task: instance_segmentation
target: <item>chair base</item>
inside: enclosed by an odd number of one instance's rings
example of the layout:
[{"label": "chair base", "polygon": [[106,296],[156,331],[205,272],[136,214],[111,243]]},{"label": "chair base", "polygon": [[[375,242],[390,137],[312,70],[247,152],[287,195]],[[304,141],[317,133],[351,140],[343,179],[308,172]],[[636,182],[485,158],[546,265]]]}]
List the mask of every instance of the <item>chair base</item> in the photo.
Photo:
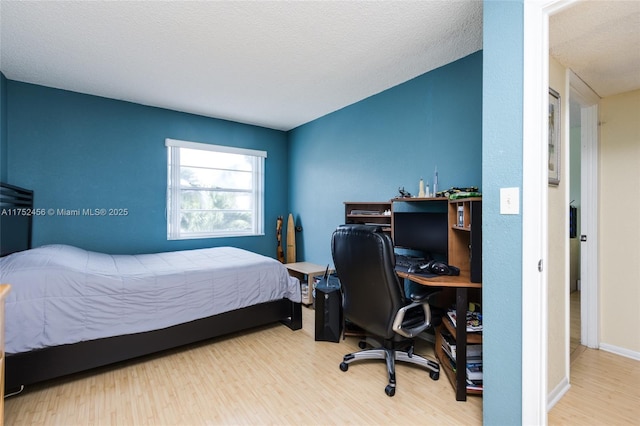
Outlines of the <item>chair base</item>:
[{"label": "chair base", "polygon": [[340,365],[341,371],[347,371],[350,363],[361,360],[369,360],[376,359],[385,360],[387,368],[388,378],[388,384],[385,388],[385,393],[389,396],[394,396],[396,387],[395,370],[395,361],[399,361],[409,363],[423,367],[429,370],[430,379],[439,380],[440,367],[438,363],[419,355],[413,353],[413,345],[408,351],[404,351],[393,348],[388,348],[382,347],[365,350],[348,354],[344,356],[343,361]]}]

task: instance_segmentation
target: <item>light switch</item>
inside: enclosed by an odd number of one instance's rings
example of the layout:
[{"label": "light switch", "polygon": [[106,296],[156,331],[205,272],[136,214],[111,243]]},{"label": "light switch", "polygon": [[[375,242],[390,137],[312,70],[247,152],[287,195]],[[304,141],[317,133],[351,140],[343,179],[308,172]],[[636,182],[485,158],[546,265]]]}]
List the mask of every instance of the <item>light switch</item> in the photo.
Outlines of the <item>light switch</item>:
[{"label": "light switch", "polygon": [[513,188],[500,188],[500,214],[519,214],[519,190],[518,186]]}]

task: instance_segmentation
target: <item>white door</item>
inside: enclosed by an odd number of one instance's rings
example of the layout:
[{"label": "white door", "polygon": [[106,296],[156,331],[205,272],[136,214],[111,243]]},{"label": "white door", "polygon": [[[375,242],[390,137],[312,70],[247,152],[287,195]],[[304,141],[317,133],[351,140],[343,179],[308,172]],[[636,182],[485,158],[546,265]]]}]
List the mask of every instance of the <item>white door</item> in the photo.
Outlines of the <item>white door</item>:
[{"label": "white door", "polygon": [[581,105],[581,190],[582,212],[580,226],[581,230],[580,241],[581,311],[581,344],[591,348],[599,347],[598,334],[598,260],[597,252],[598,242],[598,207],[598,108],[597,104],[587,106]]},{"label": "white door", "polygon": [[597,254],[598,240],[598,163],[598,106],[599,98],[596,93],[576,75],[570,71],[571,99],[580,105],[581,145],[581,184],[580,245],[580,278],[581,282],[580,295],[581,329],[580,327],[581,344],[591,348],[597,348],[599,344],[598,339],[598,290],[598,258]]}]

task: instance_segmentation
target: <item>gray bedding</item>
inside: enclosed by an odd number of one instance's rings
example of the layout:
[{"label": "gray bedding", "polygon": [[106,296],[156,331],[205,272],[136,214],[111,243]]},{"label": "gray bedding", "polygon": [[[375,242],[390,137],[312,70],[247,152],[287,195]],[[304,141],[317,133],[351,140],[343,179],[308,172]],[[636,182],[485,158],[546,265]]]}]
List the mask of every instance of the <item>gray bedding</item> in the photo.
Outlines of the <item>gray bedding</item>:
[{"label": "gray bedding", "polygon": [[6,301],[5,353],[12,354],[52,346],[159,329],[264,302],[285,298],[299,303],[301,299],[299,281],[289,276],[286,268],[277,260],[237,248],[225,247],[139,255],[110,255],[88,251],[67,245],[51,245],[12,254],[0,259],[0,282],[11,284],[11,290]]}]

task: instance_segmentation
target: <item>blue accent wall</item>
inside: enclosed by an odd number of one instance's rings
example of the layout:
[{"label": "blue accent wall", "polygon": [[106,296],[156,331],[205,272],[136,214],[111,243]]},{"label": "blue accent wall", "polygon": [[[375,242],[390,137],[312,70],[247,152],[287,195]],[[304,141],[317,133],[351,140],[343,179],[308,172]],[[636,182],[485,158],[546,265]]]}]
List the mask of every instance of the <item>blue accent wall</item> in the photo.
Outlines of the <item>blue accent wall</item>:
[{"label": "blue accent wall", "polygon": [[[7,80],[8,157],[8,176],[12,184],[34,189],[35,208],[54,209],[56,214],[34,217],[33,246],[51,243],[64,243],[107,253],[141,253],[229,245],[240,247],[274,257],[276,253],[275,225],[277,216],[286,214],[288,175],[287,136],[285,132],[109,99]],[[265,236],[167,241],[165,211],[166,205],[167,151],[164,138],[169,138],[263,150],[269,153],[265,163]],[[128,216],[61,216],[57,209],[102,209],[128,209]]]},{"label": "blue accent wall", "polygon": [[523,120],[523,0],[511,1],[485,1],[483,9],[483,178],[484,189],[483,200],[483,354],[484,365],[483,423],[487,425],[515,425],[522,423],[522,219],[522,215],[499,215],[499,187],[518,187],[522,193],[523,161]]},{"label": "blue accent wall", "polygon": [[402,187],[417,196],[420,178],[427,180],[433,189],[433,173],[437,166],[439,177],[439,190],[455,186],[482,186],[482,51],[468,56],[292,130],[289,137],[289,165],[291,172],[289,203],[297,222],[303,229],[297,240],[298,258],[320,264],[332,263],[329,240],[334,229],[344,222],[344,201],[387,201],[398,195],[398,188]]},{"label": "blue accent wall", "polygon": [[[522,411],[521,391],[522,221],[520,215],[499,215],[499,187],[522,187],[522,59],[523,0],[507,1],[485,1],[483,50],[285,133],[267,129],[16,82],[0,76],[0,169],[3,180],[35,190],[36,207],[48,209],[105,208],[128,208],[127,217],[36,217],[34,221],[34,245],[63,242],[110,253],[148,252],[222,245],[232,245],[275,256],[275,217],[292,212],[304,230],[298,235],[298,259],[321,264],[331,263],[330,234],[344,219],[344,201],[385,201],[395,196],[400,186],[416,194],[420,177],[433,184],[433,170],[438,166],[441,187],[478,185],[483,193],[483,235],[484,371],[483,422],[489,425],[520,424]],[[166,137],[266,150],[266,235],[262,237],[176,241],[167,241],[165,220],[166,156],[164,141]]]},{"label": "blue accent wall", "polygon": [[8,147],[7,136],[7,116],[6,112],[7,110],[6,106],[7,102],[6,91],[7,81],[3,73],[0,72],[0,181],[7,182],[7,151]]}]

